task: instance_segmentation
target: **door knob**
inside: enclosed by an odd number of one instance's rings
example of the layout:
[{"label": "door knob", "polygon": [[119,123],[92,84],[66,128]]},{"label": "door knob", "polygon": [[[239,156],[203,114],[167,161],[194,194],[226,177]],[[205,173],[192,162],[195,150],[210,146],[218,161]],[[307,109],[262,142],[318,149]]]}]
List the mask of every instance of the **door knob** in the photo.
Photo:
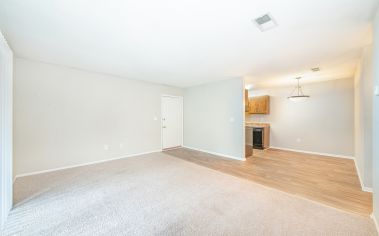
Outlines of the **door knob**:
[{"label": "door knob", "polygon": [[164,128],[166,128],[166,126],[161,127]]}]

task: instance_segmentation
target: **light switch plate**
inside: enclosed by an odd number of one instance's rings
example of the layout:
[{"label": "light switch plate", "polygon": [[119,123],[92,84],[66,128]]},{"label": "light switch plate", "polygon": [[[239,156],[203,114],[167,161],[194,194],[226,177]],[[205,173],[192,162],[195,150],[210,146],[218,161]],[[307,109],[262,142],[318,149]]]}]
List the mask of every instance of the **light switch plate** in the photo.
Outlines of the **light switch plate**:
[{"label": "light switch plate", "polygon": [[375,96],[379,96],[379,86],[375,86],[374,93]]}]

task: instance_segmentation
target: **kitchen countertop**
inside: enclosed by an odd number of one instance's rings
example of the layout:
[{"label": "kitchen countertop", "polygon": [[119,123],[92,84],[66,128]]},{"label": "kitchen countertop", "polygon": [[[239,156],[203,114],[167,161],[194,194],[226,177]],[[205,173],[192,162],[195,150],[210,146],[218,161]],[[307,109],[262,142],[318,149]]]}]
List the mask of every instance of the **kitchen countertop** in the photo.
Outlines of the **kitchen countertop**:
[{"label": "kitchen countertop", "polygon": [[255,122],[245,122],[245,127],[263,127],[263,128],[265,127],[269,127],[270,125],[269,123]]}]

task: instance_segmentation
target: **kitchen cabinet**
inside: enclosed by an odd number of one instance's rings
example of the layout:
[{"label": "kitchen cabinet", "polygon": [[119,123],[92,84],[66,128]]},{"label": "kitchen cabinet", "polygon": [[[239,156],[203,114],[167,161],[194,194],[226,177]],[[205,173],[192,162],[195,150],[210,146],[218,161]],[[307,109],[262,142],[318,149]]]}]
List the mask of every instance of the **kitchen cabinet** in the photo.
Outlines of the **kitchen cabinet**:
[{"label": "kitchen cabinet", "polygon": [[253,155],[253,137],[252,133],[253,131],[253,127],[247,126],[245,126],[245,157],[249,157]]},{"label": "kitchen cabinet", "polygon": [[249,100],[248,93],[249,93],[247,89],[246,88],[244,92],[245,102],[245,112],[249,112]]},{"label": "kitchen cabinet", "polygon": [[256,127],[258,126],[253,127],[253,148],[260,149],[265,149],[269,148],[269,143],[270,139],[269,135],[270,133],[270,129],[269,125],[259,125],[261,126]]},{"label": "kitchen cabinet", "polygon": [[249,147],[259,149],[266,149],[270,147],[270,124],[268,123],[264,123],[246,122],[245,127],[245,144],[246,148]]},{"label": "kitchen cabinet", "polygon": [[263,95],[265,96],[252,97],[250,98],[248,103],[249,105],[248,112],[251,114],[269,114],[270,104],[270,99],[269,95]]}]

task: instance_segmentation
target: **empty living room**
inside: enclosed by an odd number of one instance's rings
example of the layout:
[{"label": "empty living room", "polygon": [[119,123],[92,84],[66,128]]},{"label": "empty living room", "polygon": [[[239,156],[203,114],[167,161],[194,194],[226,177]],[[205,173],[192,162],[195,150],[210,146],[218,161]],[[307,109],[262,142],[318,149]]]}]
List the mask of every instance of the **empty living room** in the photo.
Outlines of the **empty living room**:
[{"label": "empty living room", "polygon": [[42,1],[0,0],[0,236],[142,235],[300,235],[319,236],[330,235],[379,236],[379,0],[323,0],[317,1],[277,0],[176,0],[96,0]]}]

